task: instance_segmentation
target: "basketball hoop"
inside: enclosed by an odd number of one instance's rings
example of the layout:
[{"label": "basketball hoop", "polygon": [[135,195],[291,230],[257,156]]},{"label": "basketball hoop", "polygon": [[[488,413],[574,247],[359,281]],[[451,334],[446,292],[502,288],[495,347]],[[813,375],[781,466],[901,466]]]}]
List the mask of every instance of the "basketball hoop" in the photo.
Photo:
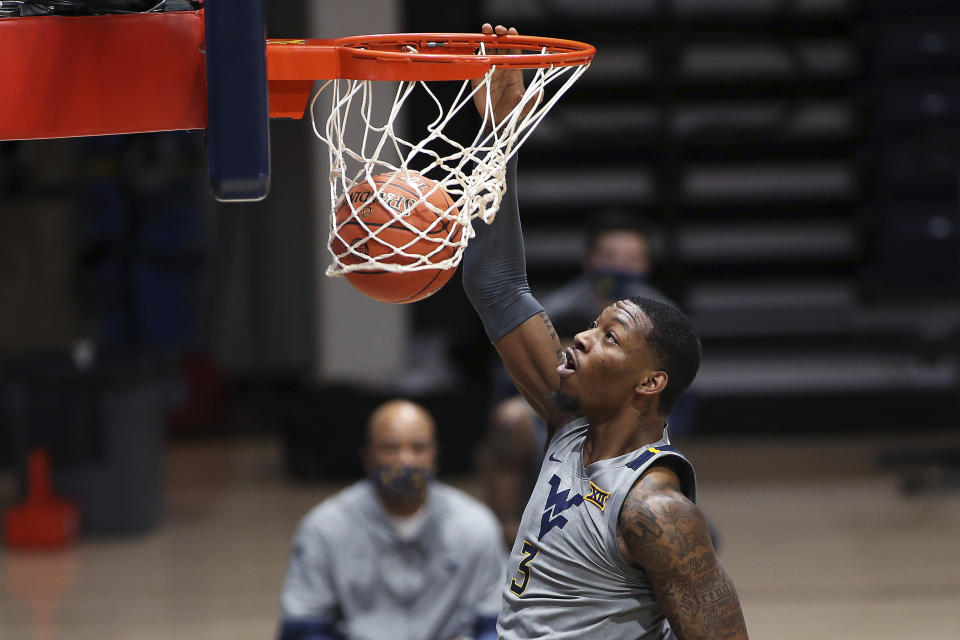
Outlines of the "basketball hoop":
[{"label": "basketball hoop", "polygon": [[[358,271],[402,273],[428,269],[445,270],[456,268],[473,233],[472,220],[493,221],[505,190],[506,164],[559,99],[586,70],[596,51],[592,46],[574,41],[528,36],[501,36],[477,34],[390,34],[319,41],[303,40],[268,41],[268,74],[271,86],[271,111],[275,113],[281,96],[288,98],[291,116],[304,111],[297,96],[312,79],[329,78],[310,99],[309,109],[315,135],[329,147],[331,208],[328,248],[334,260],[325,273],[331,277]],[[416,233],[417,255],[404,251],[408,246],[390,246],[390,251],[365,253],[362,249],[368,240],[387,245],[381,230],[390,225],[367,227],[359,214],[367,203],[376,201],[391,211],[396,226],[404,226]],[[490,95],[495,69],[530,69],[534,71],[518,104],[495,124]],[[436,113],[423,134],[414,132],[409,140],[399,136],[396,126],[400,115],[416,93],[424,94]],[[394,207],[398,199],[380,191],[383,174],[428,176],[437,186]],[[449,133],[449,125],[459,117],[475,117],[474,96],[484,98],[485,110],[477,133],[469,140],[455,140]],[[390,111],[384,121],[373,122],[373,82],[397,82]],[[443,234],[412,228],[408,220],[413,212],[427,206],[443,224],[463,232]],[[445,105],[429,82],[461,80],[456,96]],[[430,199],[437,190],[448,194],[453,204],[440,211]],[[329,100],[330,115],[320,124],[316,112],[321,95]],[[360,185],[367,185],[373,192],[360,201],[347,196]],[[487,48],[519,52],[510,54],[490,53]],[[364,238],[355,237],[358,225],[366,231]],[[341,233],[349,224],[351,233],[348,241]],[[348,136],[361,141],[351,147]],[[432,250],[423,250],[424,243],[432,243]]]},{"label": "basketball hoop", "polygon": [[[329,147],[331,204],[329,250],[334,259],[327,275],[343,275],[351,271],[393,274],[431,269],[445,271],[455,268],[469,239],[474,236],[473,219],[492,222],[505,190],[505,165],[554,105],[588,67],[596,51],[591,45],[567,40],[515,35],[425,33],[359,36],[328,40],[268,40],[265,47],[266,79],[258,62],[263,28],[262,6],[251,0],[236,25],[227,20],[207,35],[205,10],[75,17],[5,17],[0,20],[0,56],[5,62],[0,91],[0,140],[17,140],[208,128],[251,122],[257,130],[211,135],[211,175],[236,187],[225,198],[246,200],[264,196],[269,176],[267,117],[302,118],[316,80],[326,80],[309,105],[314,132]],[[529,69],[534,72],[518,105],[508,114],[498,114],[495,127],[490,97],[492,74],[497,69]],[[425,132],[403,137],[397,131],[398,117],[418,93],[437,109]],[[388,225],[364,226],[354,202],[344,196],[365,183],[374,192],[361,203],[387,208],[393,218]],[[388,116],[381,122],[373,121],[373,82],[397,82]],[[429,185],[418,197],[403,200],[383,191],[411,181]],[[459,90],[445,106],[435,89],[439,81],[460,81]],[[235,160],[238,145],[246,156],[228,174],[214,172],[214,158]],[[455,139],[450,123],[467,117],[476,135]],[[315,107],[321,97],[328,98],[332,110],[324,122],[317,122]],[[360,227],[367,235],[346,240],[339,234],[345,223]],[[473,100],[476,95],[487,104],[478,130]],[[265,79],[270,98],[261,110],[261,81]],[[386,246],[366,254],[366,239]],[[240,16],[231,3],[225,3],[223,16]],[[219,62],[211,63],[213,44],[221,51]],[[407,231],[394,234],[379,230],[393,225]],[[251,152],[254,132],[264,144]],[[206,71],[211,64],[218,72],[218,82]],[[335,213],[342,202],[349,202],[348,212]],[[57,99],[47,99],[53,86]],[[236,144],[225,149],[224,139]]]}]

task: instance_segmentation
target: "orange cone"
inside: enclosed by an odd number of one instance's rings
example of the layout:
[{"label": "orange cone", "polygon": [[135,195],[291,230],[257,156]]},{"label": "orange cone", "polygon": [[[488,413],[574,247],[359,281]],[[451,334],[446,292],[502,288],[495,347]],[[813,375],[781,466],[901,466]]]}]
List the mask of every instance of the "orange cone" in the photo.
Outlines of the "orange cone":
[{"label": "orange cone", "polygon": [[77,508],[75,503],[57,497],[53,494],[49,455],[42,449],[35,449],[28,455],[27,496],[24,502],[8,509],[4,514],[4,532],[5,544],[11,548],[39,549],[48,548],[59,548],[67,545],[75,539],[77,532]]}]

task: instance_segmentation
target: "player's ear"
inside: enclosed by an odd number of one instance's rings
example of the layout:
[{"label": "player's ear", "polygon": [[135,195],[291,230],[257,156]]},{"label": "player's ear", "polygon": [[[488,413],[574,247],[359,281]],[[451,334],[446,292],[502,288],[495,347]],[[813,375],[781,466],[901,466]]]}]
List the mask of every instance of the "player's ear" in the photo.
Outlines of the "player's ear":
[{"label": "player's ear", "polygon": [[652,395],[659,394],[666,387],[668,380],[668,376],[666,372],[661,370],[647,372],[635,387],[634,392],[639,395],[648,397]]}]

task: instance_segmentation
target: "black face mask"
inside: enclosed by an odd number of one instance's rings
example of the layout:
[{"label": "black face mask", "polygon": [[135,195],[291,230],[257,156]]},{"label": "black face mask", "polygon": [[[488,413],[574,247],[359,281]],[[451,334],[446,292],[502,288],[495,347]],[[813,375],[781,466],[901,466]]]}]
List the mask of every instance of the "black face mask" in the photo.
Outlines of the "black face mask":
[{"label": "black face mask", "polygon": [[422,496],[428,484],[433,478],[433,472],[430,467],[409,465],[379,465],[373,469],[369,476],[371,481],[380,492],[387,498],[400,502],[410,502]]},{"label": "black face mask", "polygon": [[591,269],[587,273],[594,294],[600,298],[617,300],[627,298],[637,294],[638,285],[646,284],[647,280],[645,275],[633,273],[612,269]]}]

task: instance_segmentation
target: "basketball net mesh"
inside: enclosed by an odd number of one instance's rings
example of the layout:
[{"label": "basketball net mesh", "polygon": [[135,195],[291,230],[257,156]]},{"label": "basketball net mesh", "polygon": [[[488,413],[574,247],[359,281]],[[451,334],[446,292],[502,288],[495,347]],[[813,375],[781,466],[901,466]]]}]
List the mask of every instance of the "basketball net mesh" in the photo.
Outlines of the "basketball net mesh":
[{"label": "basketball net mesh", "polygon": [[[506,164],[559,99],[586,70],[590,64],[536,68],[518,105],[495,126],[490,94],[494,66],[473,87],[470,80],[463,80],[454,100],[446,107],[426,81],[399,82],[386,121],[373,121],[373,81],[338,79],[326,81],[312,98],[310,108],[313,131],[327,146],[329,151],[331,211],[328,247],[333,259],[325,274],[338,277],[352,271],[377,271],[406,272],[427,269],[448,269],[458,266],[468,242],[475,234],[471,222],[478,217],[489,225],[494,219],[506,189]],[[397,171],[402,176],[419,173],[433,179],[449,194],[454,205],[444,210],[427,201],[434,193],[434,188],[401,204],[372,179],[374,175]],[[395,127],[404,107],[417,91],[425,91],[436,110],[436,118],[426,127],[426,135],[412,142],[399,136]],[[459,116],[477,118],[474,97],[478,92],[486,92],[485,109],[479,131],[470,142],[458,141],[444,131]],[[394,216],[394,225],[368,226],[358,213],[374,199]],[[418,206],[426,206],[439,217],[428,229],[420,229],[406,220]],[[398,224],[411,232],[411,240],[398,247],[379,234],[389,226],[396,228]],[[316,102],[327,91],[332,109],[322,130],[317,125]],[[356,185],[365,183],[374,193],[362,203],[345,196]],[[370,238],[390,249],[374,257],[359,249]],[[353,228],[350,243],[339,235],[346,224],[359,225],[367,237],[358,239]],[[363,127],[359,145],[350,146],[345,138],[357,139],[356,127]],[[341,211],[339,222],[337,210],[347,202],[351,212]],[[438,229],[449,229],[449,233],[437,233]],[[416,244],[417,251],[405,251]]]}]

